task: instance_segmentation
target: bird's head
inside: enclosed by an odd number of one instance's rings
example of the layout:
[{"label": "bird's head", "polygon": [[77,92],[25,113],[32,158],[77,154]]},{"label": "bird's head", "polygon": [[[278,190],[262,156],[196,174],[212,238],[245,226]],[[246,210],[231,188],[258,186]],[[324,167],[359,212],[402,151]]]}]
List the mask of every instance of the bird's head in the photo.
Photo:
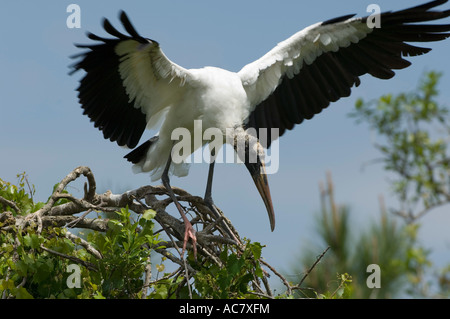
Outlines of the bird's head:
[{"label": "bird's head", "polygon": [[233,146],[240,160],[244,163],[253,179],[254,182],[263,200],[267,210],[270,222],[271,229],[273,232],[275,225],[275,217],[268,181],[265,166],[265,152],[257,137],[251,134],[247,131],[243,129],[236,129],[233,138]]}]

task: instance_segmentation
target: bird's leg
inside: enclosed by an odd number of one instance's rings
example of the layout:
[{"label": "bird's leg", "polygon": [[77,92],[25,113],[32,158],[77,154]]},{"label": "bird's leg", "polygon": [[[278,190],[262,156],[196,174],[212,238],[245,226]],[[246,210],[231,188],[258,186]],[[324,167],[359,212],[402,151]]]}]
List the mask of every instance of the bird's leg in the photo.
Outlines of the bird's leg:
[{"label": "bird's leg", "polygon": [[174,204],[175,204],[184,222],[185,228],[183,247],[182,254],[183,256],[186,248],[187,242],[190,237],[192,240],[194,256],[196,259],[196,252],[197,254],[196,245],[197,240],[196,238],[195,231],[191,223],[188,219],[183,209],[179,203],[170,185],[170,181],[168,175],[170,166],[172,162],[171,154],[170,154],[161,178],[162,182]]},{"label": "bird's leg", "polygon": [[[205,203],[212,213],[216,218],[220,218],[220,214],[219,213],[215,207],[214,202],[212,198],[212,189],[213,177],[215,162],[215,150],[211,150],[211,159],[209,167],[207,182],[204,200]],[[224,229],[232,239],[234,239],[237,243],[241,243],[240,242],[235,235],[229,228],[227,224],[222,220],[222,225]]]},{"label": "bird's leg", "polygon": [[211,155],[211,162],[209,166],[208,176],[207,181],[206,189],[204,199],[204,201],[216,217],[219,217],[219,215],[217,211],[216,211],[214,207],[214,203],[212,197],[212,189],[213,175],[215,163],[215,161]]}]

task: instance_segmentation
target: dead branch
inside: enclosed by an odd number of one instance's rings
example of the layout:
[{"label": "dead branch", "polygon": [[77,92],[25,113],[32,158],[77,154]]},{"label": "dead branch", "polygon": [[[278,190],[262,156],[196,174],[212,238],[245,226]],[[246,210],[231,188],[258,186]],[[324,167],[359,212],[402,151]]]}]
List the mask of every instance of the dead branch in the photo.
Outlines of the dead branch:
[{"label": "dead branch", "polygon": [[[179,266],[180,270],[176,274],[183,272],[192,276],[196,274],[196,270],[187,263],[178,247],[182,247],[184,235],[184,226],[182,222],[167,212],[167,208],[172,202],[164,186],[145,186],[119,194],[113,194],[109,191],[103,194],[96,194],[96,184],[94,176],[88,167],[78,167],[65,177],[57,187],[46,204],[39,210],[26,216],[5,212],[0,215],[1,224],[0,230],[23,229],[27,227],[37,227],[37,231],[41,232],[43,228],[54,227],[61,227],[66,229],[65,236],[76,244],[82,246],[93,256],[97,259],[103,259],[102,254],[83,239],[68,231],[67,228],[73,227],[103,232],[107,232],[109,219],[93,218],[86,218],[89,212],[116,212],[125,207],[137,214],[142,214],[149,209],[155,210],[156,214],[154,219],[161,227],[160,231],[165,232],[170,240],[162,242],[153,247],[146,247],[160,254]],[[216,217],[210,210],[201,197],[194,196],[179,188],[172,188],[178,200],[192,216],[191,223],[196,226],[197,245],[198,253],[220,267],[224,267],[219,256],[223,245],[233,245],[241,252],[243,249],[239,235],[231,223],[224,215],[221,210],[217,208],[220,216]],[[87,181],[84,186],[84,198],[77,198],[64,192],[67,185],[82,176],[86,177]],[[253,282],[257,295],[269,298],[273,298],[267,279],[262,279],[263,287],[259,283],[258,279],[255,275]],[[72,256],[61,254],[41,245],[43,250],[86,266],[92,270],[97,270],[94,265]],[[266,266],[281,279],[288,289],[288,294],[298,286],[291,286],[284,277],[266,262],[260,259],[261,263]],[[17,214],[20,210],[15,203],[0,198],[0,203],[11,207]],[[146,285],[142,288],[146,291],[150,284],[151,269],[147,267]],[[69,201],[63,204],[56,204],[61,197]],[[170,250],[179,251],[175,255]],[[188,249],[193,249],[189,242]]]},{"label": "dead branch", "polygon": [[98,259],[103,259],[103,255],[96,249],[86,241],[83,239],[75,235],[68,231],[66,231],[65,236],[66,237],[76,244],[80,245],[85,248],[87,252],[88,252],[92,255]]},{"label": "dead branch", "polygon": [[50,253],[70,260],[74,262],[82,265],[91,270],[96,271],[97,271],[97,267],[93,264],[80,259],[76,257],[64,254],[50,249],[42,245],[41,244],[40,248]]},{"label": "dead branch", "polygon": [[0,197],[0,204],[2,204],[6,206],[8,206],[13,209],[16,213],[20,213],[20,210],[17,205],[13,202],[6,199],[1,196]]}]

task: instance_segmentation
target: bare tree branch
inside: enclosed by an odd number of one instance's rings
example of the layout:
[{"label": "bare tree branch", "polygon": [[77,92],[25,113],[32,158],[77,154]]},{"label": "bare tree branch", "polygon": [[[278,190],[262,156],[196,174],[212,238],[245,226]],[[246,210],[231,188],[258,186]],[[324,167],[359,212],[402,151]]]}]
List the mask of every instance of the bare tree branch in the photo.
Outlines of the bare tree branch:
[{"label": "bare tree branch", "polygon": [[94,271],[98,271],[96,266],[93,264],[85,261],[73,256],[68,255],[61,253],[58,252],[45,247],[46,246],[41,245],[40,248],[52,254],[68,259],[74,262],[82,265],[89,269]]},{"label": "bare tree branch", "polygon": [[[89,218],[85,217],[91,212],[116,212],[125,207],[137,214],[144,214],[149,208],[157,212],[154,219],[161,227],[161,231],[168,236],[169,240],[161,242],[153,247],[146,245],[145,249],[151,249],[181,267],[171,276],[178,276],[184,272],[184,282],[190,290],[189,276],[194,276],[198,272],[184,259],[179,248],[183,245],[185,227],[182,221],[167,212],[168,207],[172,202],[166,189],[162,186],[144,186],[119,194],[114,194],[109,191],[103,194],[96,194],[96,184],[94,176],[88,167],[77,167],[62,180],[55,190],[46,204],[37,211],[26,216],[18,215],[14,216],[11,212],[4,212],[0,217],[2,224],[0,229],[5,231],[12,230],[14,226],[21,230],[30,227],[37,227],[37,233],[41,232],[43,228],[54,227],[65,227],[65,237],[84,248],[90,254],[99,260],[103,259],[102,253],[89,243],[66,229],[69,227],[104,232],[108,230],[109,219],[101,218]],[[231,223],[217,207],[220,217],[213,215],[201,196],[194,196],[179,188],[172,188],[178,200],[186,209],[192,217],[191,223],[197,227],[196,235],[199,254],[220,267],[224,266],[220,256],[224,245],[229,245],[237,248],[238,253],[243,252],[245,247],[241,244],[239,235]],[[87,180],[84,186],[84,198],[77,198],[64,192],[67,185],[83,175]],[[260,279],[254,274],[253,285],[256,291],[255,295],[268,298],[273,298],[267,278],[262,278],[263,287],[260,283]],[[42,249],[52,254],[71,260],[92,270],[97,270],[95,265],[75,257],[59,253],[41,245]],[[151,267],[149,259],[146,269],[145,281],[142,291],[143,296],[148,294],[148,288],[157,281],[151,281]],[[289,294],[293,289],[282,276],[272,267],[261,259],[259,261],[282,279],[288,289]],[[0,197],[0,203],[7,205],[16,211],[20,211],[16,204]],[[63,204],[57,203],[61,198],[69,201]],[[169,250],[178,250],[178,257]],[[188,250],[193,248],[188,242]],[[269,274],[264,272],[264,277]]]},{"label": "bare tree branch", "polygon": [[18,206],[12,201],[6,199],[1,196],[0,197],[0,204],[2,204],[11,207],[16,213],[20,213],[21,212]]},{"label": "bare tree branch", "polygon": [[68,231],[67,232],[66,230],[65,237],[69,239],[76,244],[80,245],[86,249],[89,253],[98,259],[103,259],[103,255],[96,249],[85,240],[75,235]]}]

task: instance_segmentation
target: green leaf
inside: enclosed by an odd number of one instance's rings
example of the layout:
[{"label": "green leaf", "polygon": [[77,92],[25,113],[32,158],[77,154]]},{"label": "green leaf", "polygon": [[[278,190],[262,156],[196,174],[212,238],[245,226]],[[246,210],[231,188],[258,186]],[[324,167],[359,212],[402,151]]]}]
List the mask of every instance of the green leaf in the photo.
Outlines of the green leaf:
[{"label": "green leaf", "polygon": [[97,290],[93,297],[95,299],[107,299],[98,291]]},{"label": "green leaf", "polygon": [[2,279],[1,281],[0,279],[0,290],[7,290],[7,289],[11,290],[15,288],[15,286],[13,280],[9,279],[9,280]]},{"label": "green leaf", "polygon": [[1,249],[3,253],[9,253],[13,251],[14,250],[14,246],[11,244],[9,244],[3,243],[1,247],[2,247]]},{"label": "green leaf", "polygon": [[260,278],[263,278],[264,275],[261,267],[260,266],[259,262],[257,262],[257,266],[255,268],[255,275]]},{"label": "green leaf", "polygon": [[20,288],[14,288],[12,291],[13,295],[15,295],[17,299],[34,299],[32,295],[23,287],[18,287]]},{"label": "green leaf", "polygon": [[15,264],[15,269],[16,269],[18,274],[23,277],[27,275],[27,271],[29,267],[28,266],[24,261],[20,260],[18,260]]},{"label": "green leaf", "polygon": [[228,259],[227,268],[229,275],[229,276],[233,276],[237,274],[240,270],[240,264],[235,254],[231,254]]},{"label": "green leaf", "polygon": [[142,218],[146,219],[144,220],[149,220],[154,219],[154,216],[155,218],[157,212],[156,211],[152,209],[149,209],[147,210],[143,213]]},{"label": "green leaf", "polygon": [[258,242],[254,242],[254,243],[250,245],[251,250],[255,259],[258,260],[261,256],[262,248],[263,246]]},{"label": "green leaf", "polygon": [[26,235],[23,237],[25,246],[30,247],[34,249],[38,248],[40,246],[40,242],[39,237],[37,234],[29,234],[31,235]]}]

